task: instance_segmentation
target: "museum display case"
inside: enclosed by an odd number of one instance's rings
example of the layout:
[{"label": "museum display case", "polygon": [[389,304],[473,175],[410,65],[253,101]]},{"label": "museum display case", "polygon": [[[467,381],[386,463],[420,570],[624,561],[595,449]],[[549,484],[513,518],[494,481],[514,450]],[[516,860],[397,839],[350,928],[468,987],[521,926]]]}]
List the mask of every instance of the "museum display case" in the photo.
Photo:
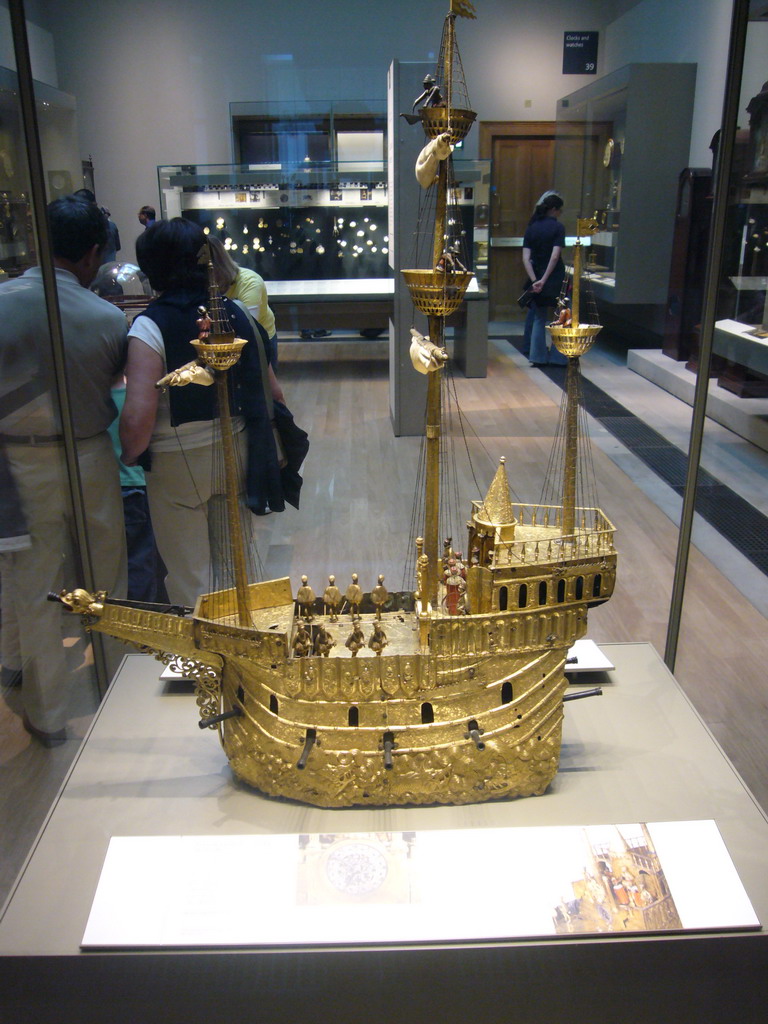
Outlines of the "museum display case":
[{"label": "museum display case", "polygon": [[[31,203],[30,183],[22,125],[16,73],[0,66],[0,281],[5,275],[15,277],[37,262]],[[38,82],[34,87],[40,142],[44,164],[46,192],[49,201],[82,187],[81,167],[76,140],[76,104],[72,96]]]},{"label": "museum display case", "polygon": [[679,174],[688,163],[696,68],[693,64],[630,64],[557,101],[558,136],[555,149],[555,186],[567,198],[563,220],[568,234],[575,234],[575,218],[597,216],[601,229],[592,237],[589,258],[595,295],[603,303],[631,305],[662,305],[666,298]]},{"label": "museum display case", "polygon": [[382,168],[385,155],[386,111],[380,99],[286,99],[276,96],[266,101],[236,101],[229,104],[235,163],[263,166],[291,166],[309,162],[333,165],[360,162]]},{"label": "museum display case", "polygon": [[[479,976],[485,1019],[504,1020],[525,986],[526,1001],[552,1022],[621,1018],[631,1006],[637,1020],[726,1020],[735,1005],[743,1022],[762,1020],[767,939],[748,912],[764,920],[768,907],[763,853],[768,822],[660,659],[649,644],[611,644],[603,647],[615,669],[600,675],[606,691],[600,700],[586,700],[568,717],[563,767],[552,792],[540,799],[437,808],[318,810],[248,792],[222,774],[216,735],[189,733],[197,709],[189,684],[161,677],[158,662],[141,654],[128,655],[102,706],[0,921],[0,962],[8,969],[3,997],[17,1021],[61,1021],[61,1006],[76,1004],[79,1021],[103,1020],[104,999],[119,1006],[125,1020],[146,1018],[148,1006],[173,1007],[173,1019],[194,1022],[248,1014],[256,1004],[263,1022],[299,1018],[314,999],[329,1016],[387,1021],[393,1012],[383,993],[395,993],[400,1015],[462,1021],[477,1010]],[[726,870],[735,867],[748,899],[743,927],[725,928],[634,926],[626,933],[579,933],[579,921],[564,935],[556,904],[567,895],[555,885],[553,902],[530,897],[536,866],[523,857],[498,864],[490,854],[500,830],[542,836],[555,827],[637,822],[704,824],[715,821],[728,854],[713,865],[702,842],[691,864],[666,850],[661,859],[676,902],[676,878],[695,879],[691,915],[700,923],[720,905]],[[304,911],[315,933],[297,942],[288,937],[275,891],[291,884],[291,862],[237,854],[271,843],[310,845],[348,832],[347,856]],[[431,840],[434,862],[416,860],[428,877],[446,875],[438,909],[430,917],[431,942],[419,941],[420,894],[404,884],[401,864],[388,857],[386,887],[374,898],[385,867],[380,856],[359,849],[373,833],[380,844]],[[96,936],[89,920],[113,836],[135,852],[124,869],[140,880],[141,901],[124,901],[119,886],[105,908],[110,937]],[[501,934],[483,936],[479,920],[495,912]],[[366,935],[357,942],[340,936],[349,921],[359,921]],[[243,936],[269,929],[277,940],[253,943]],[[545,846],[544,869],[551,873],[559,851]],[[155,851],[165,845],[172,853],[170,885],[167,858]],[[461,885],[456,880],[479,871],[484,877]],[[473,841],[489,851],[470,856]],[[514,938],[521,922],[533,930]],[[425,998],[424,975],[432,981]],[[212,878],[225,880],[211,891]]]},{"label": "museum display case", "polygon": [[[470,836],[481,845],[498,828],[520,831],[624,822],[705,822],[719,831],[759,922],[768,914],[765,870],[766,818],[683,691],[649,643],[605,644],[615,669],[601,674],[602,698],[582,701],[566,720],[561,771],[547,796],[533,801],[491,801],[481,806],[320,809],[265,797],[236,783],[223,767],[215,733],[196,729],[197,700],[190,685],[142,653],[126,656],[37,838],[0,917],[0,955],[8,980],[1,1002],[21,1021],[60,1020],[66,1006],[82,1021],[102,1019],[106,1004],[117,1018],[145,1018],[159,1012],[188,1021],[259,1015],[263,1022],[303,1016],[313,1004],[341,1020],[352,1014],[373,1022],[400,1015],[458,1021],[480,1012],[491,1020],[535,1010],[551,1022],[597,1017],[689,1021],[724,1019],[737,1010],[741,1022],[761,1021],[766,997],[766,935],[754,922],[724,928],[697,924],[683,931],[653,928],[622,935],[532,932],[471,933],[487,907],[512,921],[529,894],[529,863],[511,858],[490,871],[485,853],[467,859],[467,885],[447,884],[441,906],[449,931],[441,938],[387,938],[410,917],[399,862],[388,862],[388,901],[362,908],[373,935],[365,941],[299,941],[127,942],[85,944],[84,934],[111,839],[171,840],[180,851],[178,877],[190,882],[175,922],[193,926],[229,911],[236,925],[270,918],[279,929],[281,915],[265,908],[283,868],[237,855],[224,861],[215,854],[222,846],[287,836],[310,845],[344,832],[409,837],[418,829],[430,833],[446,875],[465,847],[455,837]],[[254,267],[272,282],[273,295],[317,315],[317,294],[349,307],[351,323],[362,326],[358,296],[390,289],[387,169],[342,165],[270,168],[195,165],[162,168],[163,216],[186,215],[219,234],[238,263]],[[614,305],[634,303],[619,286],[640,229],[627,220],[626,125],[618,112],[612,121],[595,121],[595,138],[567,157],[585,190],[583,214],[603,211],[590,259]],[[348,903],[378,903],[370,894],[386,869],[363,850],[358,846],[315,878],[317,925],[341,915],[327,901],[342,886]],[[347,469],[356,511],[345,504],[340,520],[367,514],[361,486],[370,472],[383,490],[401,483],[373,446],[366,448],[353,419],[368,401],[363,394],[350,416],[358,453],[371,459]],[[473,267],[482,281],[485,171],[461,176],[462,216],[471,229]],[[722,875],[712,870],[700,882],[694,900],[707,912],[723,896]],[[662,586],[656,581],[638,597],[636,629],[642,629],[642,603],[663,600]],[[286,530],[283,548],[300,547],[299,530]],[[151,855],[145,862],[148,882],[158,882]],[[543,909],[556,924],[560,902]],[[653,247],[642,258],[650,265],[658,258]],[[574,896],[585,879],[571,875]],[[476,872],[484,873],[483,886],[471,885]],[[321,546],[331,548],[330,526]]]},{"label": "museum display case", "polygon": [[768,82],[760,92],[751,98],[742,112],[749,120],[749,129],[737,133],[729,180],[729,205],[718,285],[718,301],[713,350],[718,360],[716,367],[719,385],[741,397],[768,397],[768,144]]},{"label": "museum display case", "polygon": [[719,361],[715,366],[719,385],[741,397],[768,397],[768,176],[764,183],[749,181],[742,177],[733,180],[733,203],[729,211],[726,246],[719,284],[718,319],[716,323],[713,350]]},{"label": "museum display case", "polygon": [[[185,216],[221,238],[238,264],[257,271],[267,281],[318,281],[391,278],[389,254],[389,227],[387,169],[381,161],[352,161],[335,163],[313,162],[282,166],[227,165],[163,166],[158,168],[162,217]],[[456,160],[456,198],[466,236],[471,268],[481,275],[487,270],[487,229],[481,226],[488,201],[490,161]]]}]

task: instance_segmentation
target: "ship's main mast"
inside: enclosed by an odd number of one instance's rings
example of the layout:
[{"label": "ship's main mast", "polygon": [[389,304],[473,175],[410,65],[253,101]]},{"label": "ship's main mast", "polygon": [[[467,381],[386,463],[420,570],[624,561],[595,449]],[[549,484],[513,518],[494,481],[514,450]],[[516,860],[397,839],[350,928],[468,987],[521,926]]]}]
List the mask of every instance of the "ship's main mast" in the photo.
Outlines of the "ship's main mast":
[{"label": "ship's main mast", "polygon": [[[438,162],[436,181],[430,186],[436,189],[434,230],[431,250],[432,264],[429,270],[404,270],[403,274],[415,307],[427,315],[429,339],[438,349],[443,349],[446,318],[459,307],[473,275],[456,264],[447,244],[447,217],[451,155]],[[456,65],[460,67],[455,36],[456,16],[474,17],[472,5],[464,0],[451,0],[450,10],[445,19],[438,74],[437,102],[423,107],[419,112],[426,137],[431,140],[443,139],[452,146],[467,136],[476,116],[475,112],[463,107],[454,107]],[[424,575],[426,595],[422,594],[424,605],[429,601],[433,608],[437,606],[440,547],[439,528],[439,479],[441,432],[441,391],[442,361],[437,360],[428,375],[426,425],[424,553],[428,558]]]},{"label": "ship's main mast", "polygon": [[[426,427],[425,492],[424,551],[428,559],[427,579],[428,583],[428,598],[434,608],[436,606],[438,586],[439,525],[439,473],[441,434],[441,390],[442,366],[428,374]],[[434,343],[442,347],[442,338],[440,332],[443,322],[438,316],[429,316],[429,338],[437,337],[441,339]]]}]

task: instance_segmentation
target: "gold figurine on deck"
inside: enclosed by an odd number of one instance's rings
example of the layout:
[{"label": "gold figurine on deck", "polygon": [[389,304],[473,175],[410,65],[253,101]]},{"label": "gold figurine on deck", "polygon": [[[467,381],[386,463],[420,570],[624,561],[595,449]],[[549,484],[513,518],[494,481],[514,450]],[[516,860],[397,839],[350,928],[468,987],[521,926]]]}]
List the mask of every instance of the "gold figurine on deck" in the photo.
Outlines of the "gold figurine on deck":
[{"label": "gold figurine on deck", "polygon": [[362,628],[360,618],[354,620],[352,630],[347,638],[345,646],[349,650],[351,657],[356,657],[359,650],[365,646],[365,637]]},{"label": "gold figurine on deck", "polygon": [[371,599],[376,609],[375,613],[377,621],[381,619],[382,611],[388,600],[389,594],[384,584],[384,575],[379,574],[376,586],[371,590]]},{"label": "gold figurine on deck", "polygon": [[321,624],[317,629],[314,641],[314,653],[323,657],[328,657],[332,649],[337,643],[325,626]]},{"label": "gold figurine on deck", "polygon": [[335,576],[331,575],[328,577],[329,583],[323,594],[323,602],[325,614],[328,614],[331,622],[337,621],[338,617],[338,611],[341,605],[343,599],[340,591],[335,584]]},{"label": "gold figurine on deck", "polygon": [[352,573],[351,581],[345,592],[345,600],[349,607],[352,618],[358,616],[359,606],[363,598],[363,592],[358,581],[359,578],[357,573]]},{"label": "gold figurine on deck", "polygon": [[373,651],[375,655],[380,656],[383,652],[384,648],[388,645],[388,640],[386,634],[380,621],[374,621],[373,631],[368,642],[368,647]]},{"label": "gold figurine on deck", "polygon": [[308,621],[313,620],[313,609],[316,598],[313,590],[308,584],[308,577],[304,574],[301,578],[301,586],[298,591],[296,597],[297,604],[304,619]]}]

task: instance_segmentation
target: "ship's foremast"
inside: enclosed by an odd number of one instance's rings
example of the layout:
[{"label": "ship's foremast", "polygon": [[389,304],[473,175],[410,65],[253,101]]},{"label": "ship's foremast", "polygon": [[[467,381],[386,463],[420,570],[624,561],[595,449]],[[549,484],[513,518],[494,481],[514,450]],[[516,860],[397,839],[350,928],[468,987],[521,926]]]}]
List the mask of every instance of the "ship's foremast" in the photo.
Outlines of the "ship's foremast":
[{"label": "ship's foremast", "polygon": [[192,344],[198,355],[198,361],[214,375],[218,405],[225,484],[225,494],[228,536],[234,576],[237,621],[240,626],[251,626],[251,618],[248,605],[248,585],[244,536],[239,509],[239,481],[229,393],[229,371],[239,360],[241,351],[247,341],[236,337],[223,309],[208,245],[201,252],[200,260],[206,264],[208,276],[208,310],[202,311],[200,336]]}]

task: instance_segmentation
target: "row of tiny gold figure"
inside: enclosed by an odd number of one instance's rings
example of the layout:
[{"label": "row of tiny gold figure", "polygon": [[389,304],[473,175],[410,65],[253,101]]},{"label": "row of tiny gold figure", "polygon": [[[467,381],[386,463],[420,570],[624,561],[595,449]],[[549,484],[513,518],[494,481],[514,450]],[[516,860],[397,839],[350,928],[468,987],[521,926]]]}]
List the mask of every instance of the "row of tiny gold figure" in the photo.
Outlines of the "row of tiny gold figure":
[{"label": "row of tiny gold figure", "polygon": [[[353,573],[348,587],[343,595],[335,583],[335,576],[330,575],[328,585],[323,593],[322,600],[324,608],[331,621],[337,621],[339,613],[344,611],[348,604],[352,618],[357,616],[360,604],[363,599],[363,591],[358,582],[358,573]],[[303,617],[308,622],[313,619],[313,609],[316,599],[314,591],[308,584],[308,577],[304,574],[301,578],[302,584],[296,595],[296,601]],[[380,620],[382,608],[390,595],[384,585],[384,575],[380,574],[376,585],[371,592],[370,596],[376,610],[376,618]]]},{"label": "row of tiny gold figure", "polygon": [[[307,657],[312,654],[328,657],[332,648],[336,645],[336,641],[324,625],[315,626],[315,634],[313,639],[310,628],[306,622],[301,622],[293,639],[293,652],[296,657]],[[360,619],[356,616],[353,620],[352,629],[345,643],[352,657],[356,657],[358,651],[366,645],[366,640]],[[380,621],[374,621],[373,630],[367,642],[368,647],[379,657],[388,643],[387,636]]]}]

